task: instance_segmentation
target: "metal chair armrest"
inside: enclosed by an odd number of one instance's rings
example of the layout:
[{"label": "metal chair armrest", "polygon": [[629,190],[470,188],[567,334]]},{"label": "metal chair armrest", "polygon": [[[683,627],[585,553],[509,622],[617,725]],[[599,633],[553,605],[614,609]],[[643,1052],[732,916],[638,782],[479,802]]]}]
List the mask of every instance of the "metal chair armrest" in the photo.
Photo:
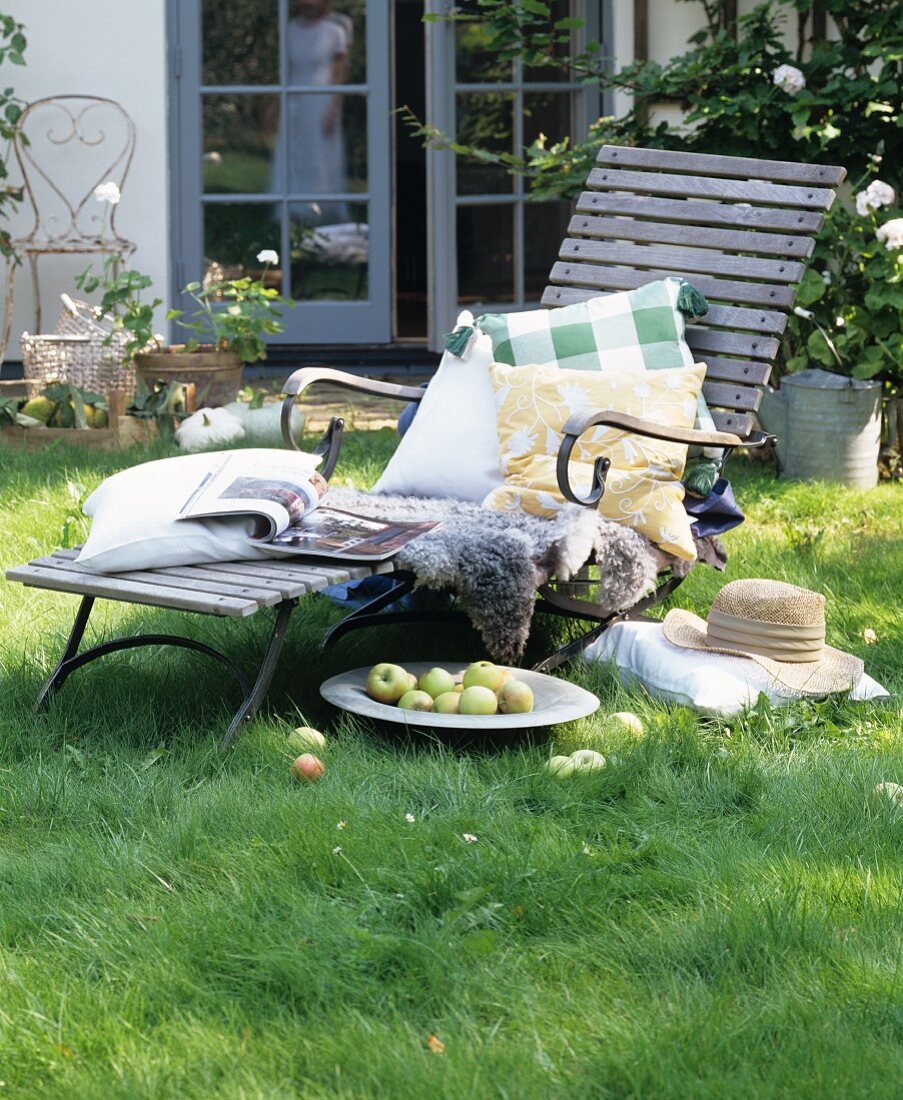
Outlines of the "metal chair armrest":
[{"label": "metal chair armrest", "polygon": [[[294,404],[306,389],[319,382],[326,382],[359,392],[389,397],[408,402],[419,402],[424,395],[425,389],[374,380],[328,367],[306,367],[294,372],[285,382],[282,391],[286,396],[283,401],[280,422],[282,435],[287,447],[296,450],[300,449],[291,432],[291,415]],[[332,473],[338,460],[342,439],[344,420],[340,417],[333,417],[320,441],[314,449],[314,453],[325,456],[319,472],[328,480]]]},{"label": "metal chair armrest", "polygon": [[641,420],[630,415],[611,411],[602,411],[588,414],[576,414],[568,419],[563,428],[563,437],[557,460],[556,470],[559,489],[566,500],[588,507],[595,507],[604,495],[606,474],[610,466],[610,460],[600,456],[594,460],[592,483],[587,498],[581,498],[572,488],[569,477],[569,464],[573,449],[581,435],[591,428],[597,426],[613,427],[635,434],[672,442],[734,448],[745,445],[761,445],[765,443],[748,443],[732,433],[699,431],[694,429],[677,428]]}]

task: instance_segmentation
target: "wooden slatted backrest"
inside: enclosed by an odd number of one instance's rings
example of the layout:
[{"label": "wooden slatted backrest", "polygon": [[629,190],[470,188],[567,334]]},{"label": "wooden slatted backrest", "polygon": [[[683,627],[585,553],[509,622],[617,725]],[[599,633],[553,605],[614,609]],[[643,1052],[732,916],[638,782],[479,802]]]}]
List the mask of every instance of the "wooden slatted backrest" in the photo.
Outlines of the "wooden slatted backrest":
[{"label": "wooden slatted backrest", "polygon": [[575,303],[602,293],[631,289],[667,275],[683,276],[709,298],[710,309],[703,321],[687,326],[687,341],[699,360],[708,364],[704,391],[718,429],[746,436],[762,394],[756,387],[767,382],[794,299],[817,233],[846,173],[842,167],[625,147],[603,146],[580,199],[541,302],[552,307]]}]

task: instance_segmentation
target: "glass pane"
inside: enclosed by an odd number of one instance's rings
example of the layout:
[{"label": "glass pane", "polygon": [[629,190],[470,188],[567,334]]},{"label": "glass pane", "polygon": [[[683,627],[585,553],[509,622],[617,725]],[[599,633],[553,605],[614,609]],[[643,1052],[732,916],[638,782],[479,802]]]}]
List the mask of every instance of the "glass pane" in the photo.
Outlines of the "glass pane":
[{"label": "glass pane", "polygon": [[[552,42],[549,52],[553,59],[562,59],[574,51],[573,40],[574,32],[553,30],[555,22],[579,13],[573,12],[570,0],[546,0],[551,10],[549,25],[551,33],[557,38],[564,40]],[[566,81],[570,78],[567,70],[553,64],[524,68],[524,80],[540,82]]]},{"label": "glass pane", "polygon": [[[241,203],[208,204],[204,208],[204,278],[216,281],[260,273],[261,267],[256,260],[257,254],[264,249],[280,250],[280,205],[275,203]],[[272,272],[278,282],[278,272]]]},{"label": "glass pane", "polygon": [[296,203],[290,205],[291,275],[291,296],[298,301],[323,300],[360,301],[368,298],[369,230],[367,204],[319,203]]},{"label": "glass pane", "polygon": [[567,228],[570,218],[571,206],[569,202],[524,203],[524,265],[525,297],[527,301],[537,301],[548,284],[552,266],[556,262],[561,244],[567,235]]},{"label": "glass pane", "polygon": [[229,0],[228,4],[220,0],[202,0],[203,83],[216,85],[275,84],[279,83],[278,0]]},{"label": "glass pane", "polygon": [[513,302],[514,296],[513,239],[514,205],[460,206],[457,212],[457,251],[460,304]]},{"label": "glass pane", "polygon": [[488,50],[488,32],[483,21],[485,17],[476,0],[464,0],[455,6],[458,13],[471,15],[475,18],[455,22],[456,60],[456,80],[461,83],[479,83],[511,81],[513,77],[513,62],[499,59],[497,51]]},{"label": "glass pane", "polygon": [[334,4],[328,0],[289,0],[289,20],[286,35],[287,83],[291,85],[323,85],[364,82],[366,78],[365,65],[365,0],[338,0]]},{"label": "glass pane", "polygon": [[[457,96],[457,113],[456,140],[463,144],[476,146],[495,153],[511,153],[513,149],[513,119],[514,97],[511,93],[464,93]],[[507,193],[514,190],[514,180],[503,165],[470,162],[460,157],[456,159],[457,193],[462,195]]]},{"label": "glass pane", "polygon": [[288,193],[317,195],[349,191],[362,191],[367,189],[367,101],[364,95],[298,93],[287,96],[287,123],[284,136],[281,130],[274,160],[273,189],[282,191],[283,183]]},{"label": "glass pane", "polygon": [[205,95],[203,103],[203,169],[204,189],[205,193],[266,193],[272,189],[272,157],[278,119],[278,95],[242,95]]},{"label": "glass pane", "polygon": [[545,134],[549,145],[571,135],[571,106],[572,98],[569,93],[545,92],[524,93],[523,100],[523,133],[525,146],[530,146],[540,134]]}]

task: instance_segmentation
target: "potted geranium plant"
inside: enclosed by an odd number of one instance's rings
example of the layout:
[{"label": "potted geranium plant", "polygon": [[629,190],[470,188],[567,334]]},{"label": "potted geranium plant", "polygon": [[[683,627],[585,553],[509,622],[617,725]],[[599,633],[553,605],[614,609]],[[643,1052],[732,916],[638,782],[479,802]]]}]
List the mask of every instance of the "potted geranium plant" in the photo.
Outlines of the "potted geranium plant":
[{"label": "potted geranium plant", "polygon": [[[144,300],[141,294],[152,286],[151,278],[133,269],[119,270],[119,257],[107,256],[99,275],[90,268],[77,277],[76,286],[89,293],[101,290],[100,317],[108,320],[112,331],[106,342],[112,343],[117,334],[124,334],[123,351],[126,360],[134,359],[138,380],[150,391],[159,383],[194,383],[197,401],[216,407],[234,401],[240,385],[244,363],[266,358],[265,336],[282,332],[281,307],[294,305],[266,283],[268,270],[280,261],[277,252],[265,249],[256,256],[263,269],[256,277],[190,283],[183,290],[199,308],[187,318],[182,310],[171,310],[166,316],[193,334],[184,344],[164,346],[163,338],[153,332],[154,311],[161,303],[161,299]],[[117,185],[108,182],[95,189],[97,199],[112,206],[120,200]]]},{"label": "potted geranium plant", "polygon": [[[199,307],[187,317],[182,310],[170,310],[166,317],[192,334],[185,344],[146,348],[134,355],[138,376],[149,384],[159,380],[195,382],[198,400],[214,407],[234,401],[241,382],[243,365],[267,358],[265,336],[282,332],[281,307],[294,305],[266,283],[267,271],[280,259],[275,251],[263,250],[256,259],[265,266],[259,276],[188,284],[183,290]],[[185,356],[189,356],[190,368],[186,364]]]}]

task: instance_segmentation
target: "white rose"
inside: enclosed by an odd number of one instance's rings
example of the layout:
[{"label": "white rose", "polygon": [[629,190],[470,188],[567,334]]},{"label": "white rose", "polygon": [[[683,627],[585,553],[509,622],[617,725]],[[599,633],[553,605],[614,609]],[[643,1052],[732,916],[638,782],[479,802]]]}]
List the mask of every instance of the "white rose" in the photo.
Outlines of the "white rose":
[{"label": "white rose", "polygon": [[120,189],[114,181],[110,180],[99,185],[95,188],[93,193],[98,202],[108,202],[113,205],[119,204],[121,196]]},{"label": "white rose", "polygon": [[903,248],[903,218],[897,218],[889,221],[880,226],[877,231],[877,236],[879,240],[883,241],[888,250],[892,250]]},{"label": "white rose", "polygon": [[896,196],[894,188],[878,179],[872,181],[864,191],[857,194],[855,202],[857,213],[861,216],[867,215],[870,209],[878,209],[884,206],[890,206],[895,202]]},{"label": "white rose", "polygon": [[279,260],[278,254],[275,250],[267,249],[258,253],[256,258],[259,263],[272,264],[278,264]]},{"label": "white rose", "polygon": [[805,77],[800,69],[790,65],[785,64],[779,66],[773,73],[773,83],[789,94],[798,94],[806,85]]}]

